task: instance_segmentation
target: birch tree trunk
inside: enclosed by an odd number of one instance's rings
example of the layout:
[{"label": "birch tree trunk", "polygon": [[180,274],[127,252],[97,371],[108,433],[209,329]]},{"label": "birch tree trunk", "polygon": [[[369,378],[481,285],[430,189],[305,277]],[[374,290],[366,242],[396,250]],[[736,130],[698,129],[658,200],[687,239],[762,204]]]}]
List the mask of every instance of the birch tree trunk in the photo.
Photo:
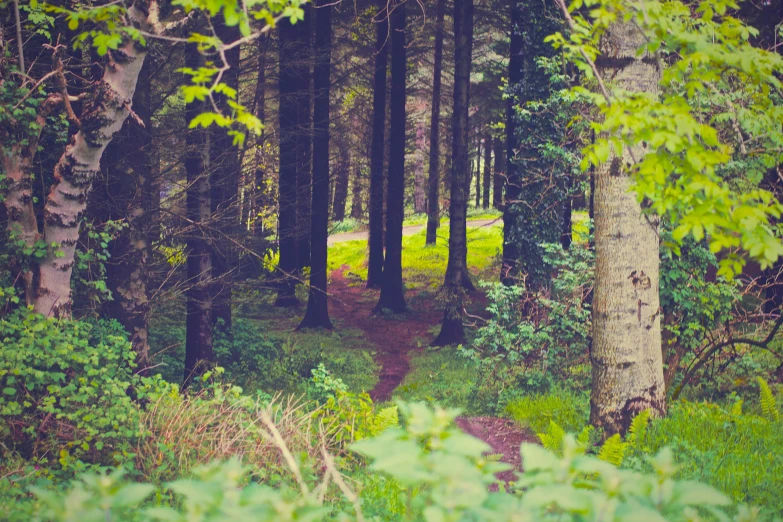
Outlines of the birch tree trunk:
[{"label": "birch tree trunk", "polygon": [[[49,247],[46,257],[39,264],[35,287],[34,311],[46,316],[61,317],[70,317],[72,301],[71,288],[71,278],[80,223],[86,207],[87,195],[100,169],[100,160],[107,145],[122,126],[129,113],[138,78],[147,53],[147,49],[127,38],[116,51],[110,51],[112,60],[106,64],[102,78],[94,84],[84,102],[79,131],[72,137],[54,170],[55,180],[45,203],[43,239]],[[134,25],[148,31],[149,2],[144,2],[142,6],[134,4],[128,9],[128,19]]]},{"label": "birch tree trunk", "polygon": [[[628,168],[633,159],[627,151],[622,158],[616,156],[595,170],[595,241],[596,261],[593,312],[592,384],[590,421],[595,427],[603,428],[605,436],[625,432],[636,415],[647,408],[656,416],[665,414],[665,391],[662,361],[661,320],[659,301],[659,244],[657,221],[654,217],[645,217],[632,191]],[[643,34],[632,24],[618,23],[610,27],[602,42],[602,56],[597,63],[604,77],[612,78],[618,87],[630,91],[657,92],[660,73],[655,61],[648,56],[636,57],[636,51],[644,42]],[[643,156],[645,148],[638,146],[632,153],[637,158]]]}]

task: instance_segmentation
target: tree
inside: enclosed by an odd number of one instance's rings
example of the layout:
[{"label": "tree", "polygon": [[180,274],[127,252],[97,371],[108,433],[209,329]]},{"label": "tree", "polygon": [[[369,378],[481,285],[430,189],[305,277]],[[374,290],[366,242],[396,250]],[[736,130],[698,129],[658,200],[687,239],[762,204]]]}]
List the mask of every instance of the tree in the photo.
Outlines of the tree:
[{"label": "tree", "polygon": [[310,232],[311,228],[312,152],[313,141],[312,126],[313,122],[312,109],[312,22],[312,4],[304,4],[304,19],[299,24],[298,41],[298,52],[295,57],[297,72],[297,121],[296,138],[297,142],[296,171],[296,266],[298,273],[311,264],[311,242]]},{"label": "tree", "polygon": [[440,219],[440,205],[439,198],[440,176],[440,104],[442,78],[443,44],[443,31],[445,7],[445,0],[437,0],[435,27],[434,62],[433,69],[433,90],[431,106],[430,145],[429,155],[427,218],[426,244],[435,245]]},{"label": "tree", "polygon": [[406,47],[405,43],[406,29],[406,2],[395,3],[390,14],[391,24],[391,80],[390,103],[391,114],[390,123],[390,153],[388,173],[386,224],[386,252],[382,277],[380,298],[375,310],[389,309],[394,312],[404,312],[407,308],[404,296],[404,289],[402,277],[402,233],[404,210],[405,132],[406,120]]},{"label": "tree", "polygon": [[503,144],[501,139],[497,137],[493,140],[494,156],[495,159],[493,181],[493,196],[492,200],[494,208],[499,209],[503,206],[503,193],[505,170],[505,164]]},{"label": "tree", "polygon": [[[205,227],[211,220],[210,175],[210,129],[194,128],[186,134],[185,167],[188,185],[187,196],[187,217],[191,225],[191,231],[187,238],[187,270],[188,286],[186,294],[186,335],[184,381],[186,387],[193,378],[203,372],[206,365],[213,361],[212,308],[212,254]],[[203,59],[195,44],[189,44],[185,50],[185,66],[196,70],[203,65]],[[191,121],[204,111],[204,102],[194,101],[186,105],[185,116],[187,122]]]},{"label": "tree", "polygon": [[295,292],[296,281],[295,274],[300,269],[301,239],[299,220],[302,216],[297,202],[302,194],[299,185],[304,175],[302,171],[309,168],[310,159],[302,159],[303,156],[309,156],[310,152],[303,106],[309,106],[309,65],[307,58],[309,51],[310,29],[305,20],[295,23],[284,21],[279,26],[279,91],[280,95],[279,110],[279,161],[280,165],[278,198],[279,216],[278,236],[279,240],[279,260],[278,267],[281,279],[275,306],[294,306],[298,304]]},{"label": "tree", "polygon": [[327,251],[329,204],[329,135],[330,115],[329,108],[331,53],[331,10],[332,0],[318,0],[315,12],[315,42],[313,164],[312,210],[311,225],[311,259],[310,288],[306,312],[298,328],[310,328],[323,327],[331,330],[332,326],[328,313],[327,282]]},{"label": "tree", "polygon": [[376,16],[375,57],[373,87],[373,102],[370,187],[368,255],[368,265],[367,288],[380,288],[382,279],[384,260],[384,226],[383,222],[384,206],[383,202],[384,192],[384,175],[383,170],[385,142],[386,103],[388,51],[387,41],[389,36],[389,13],[386,8],[388,0],[378,0],[379,11]]},{"label": "tree", "polygon": [[483,209],[488,209],[490,205],[491,170],[492,139],[490,135],[486,133],[484,140],[484,163],[483,186],[483,198],[482,205]]},{"label": "tree", "polygon": [[466,253],[465,234],[468,196],[467,191],[469,176],[469,158],[468,119],[470,78],[473,32],[473,0],[466,0],[455,3],[454,10],[455,60],[454,99],[452,121],[452,179],[450,187],[450,216],[449,255],[444,285],[444,291],[446,295],[446,305],[440,332],[432,344],[438,346],[464,342],[464,332],[462,319],[463,309],[462,296],[466,263],[465,259]]},{"label": "tree", "polygon": [[337,141],[338,155],[338,161],[334,192],[333,207],[333,219],[338,222],[345,220],[345,211],[348,192],[351,162],[350,153],[343,139],[339,138]]}]

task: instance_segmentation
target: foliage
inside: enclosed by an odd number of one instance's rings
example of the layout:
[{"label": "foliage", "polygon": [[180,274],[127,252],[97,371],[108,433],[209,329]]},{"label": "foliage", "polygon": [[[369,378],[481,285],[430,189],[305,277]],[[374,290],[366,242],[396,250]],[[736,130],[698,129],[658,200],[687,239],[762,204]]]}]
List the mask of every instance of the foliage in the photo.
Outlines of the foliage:
[{"label": "foliage", "polygon": [[32,313],[24,309],[0,318],[0,429],[7,450],[18,450],[30,458],[59,454],[59,461],[65,468],[74,458],[94,460],[107,455],[123,460],[127,441],[138,436],[141,409],[136,401],[152,399],[171,392],[172,388],[158,378],[143,378],[134,374],[135,356],[123,330],[114,322],[53,321]]},{"label": "foliage", "polygon": [[505,413],[513,419],[537,433],[544,432],[553,422],[567,432],[576,432],[587,425],[589,408],[588,397],[583,394],[576,394],[561,387],[546,395],[527,395],[512,400],[505,406]]},{"label": "foliage", "polygon": [[[583,167],[607,162],[612,151],[620,157],[623,150],[640,150],[639,144],[646,144],[644,156],[635,158],[631,168],[638,197],[647,201],[649,210],[675,223],[671,246],[676,250],[687,234],[699,241],[706,237],[711,251],[729,251],[721,260],[720,273],[730,278],[740,271],[745,261],[735,250],[740,248],[766,268],[783,254],[783,244],[771,221],[780,217],[783,208],[770,192],[757,188],[761,172],[780,163],[783,111],[779,98],[781,83],[776,74],[783,66],[783,59],[776,53],[753,48],[748,39],[758,32],[727,13],[738,6],[731,0],[702,0],[693,8],[681,2],[574,1],[571,5],[574,26],[566,38],[560,32],[547,38],[576,64],[587,78],[595,79],[593,67],[601,38],[613,23],[635,24],[645,35],[638,51],[658,58],[662,76],[659,92],[624,92],[610,87],[599,94],[580,88],[574,90],[590,98],[601,116],[592,126],[598,139],[584,150]],[[726,168],[735,156],[752,158],[746,178],[735,179]],[[590,6],[589,17],[580,16],[577,10],[585,3]]]},{"label": "foliage", "polygon": [[760,389],[760,406],[762,415],[769,420],[776,422],[780,420],[780,414],[776,404],[775,398],[767,382],[762,377],[757,377],[757,381]]},{"label": "foliage", "polygon": [[[590,307],[586,299],[592,287],[592,251],[575,245],[565,252],[559,244],[546,244],[541,246],[546,255],[546,262],[556,270],[551,285],[551,293],[542,293],[532,298],[524,286],[508,286],[498,283],[482,283],[487,290],[489,320],[479,328],[472,344],[461,349],[462,354],[478,363],[483,377],[479,385],[491,384],[502,394],[506,388],[510,391],[540,392],[548,390],[553,383],[579,379],[581,370],[587,362],[586,358],[590,327]],[[490,401],[492,396],[481,400]]]}]

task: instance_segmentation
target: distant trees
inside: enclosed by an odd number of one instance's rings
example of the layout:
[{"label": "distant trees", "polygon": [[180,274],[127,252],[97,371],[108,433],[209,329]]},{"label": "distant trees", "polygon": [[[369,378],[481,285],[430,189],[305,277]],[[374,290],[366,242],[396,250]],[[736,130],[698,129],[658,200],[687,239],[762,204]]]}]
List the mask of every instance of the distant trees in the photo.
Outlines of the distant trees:
[{"label": "distant trees", "polygon": [[440,121],[443,49],[443,41],[445,6],[445,0],[437,0],[435,27],[434,58],[433,67],[433,88],[431,109],[429,164],[427,200],[427,220],[426,245],[435,244],[440,218]]}]

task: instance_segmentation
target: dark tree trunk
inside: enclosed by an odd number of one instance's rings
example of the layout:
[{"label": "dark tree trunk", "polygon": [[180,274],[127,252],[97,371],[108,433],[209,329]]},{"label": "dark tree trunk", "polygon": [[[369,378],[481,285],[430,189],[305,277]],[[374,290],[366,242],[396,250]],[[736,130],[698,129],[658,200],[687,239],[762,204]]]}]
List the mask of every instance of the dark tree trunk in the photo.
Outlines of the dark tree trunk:
[{"label": "dark tree trunk", "polygon": [[150,59],[142,66],[133,100],[133,110],[143,123],[144,128],[129,118],[125,123],[121,131],[108,146],[102,160],[106,181],[102,186],[99,206],[106,209],[104,216],[106,220],[126,220],[129,229],[109,245],[111,257],[106,264],[106,284],[114,299],[107,303],[108,316],[119,322],[128,333],[131,344],[136,354],[138,373],[147,374],[149,365],[149,345],[148,338],[149,302],[148,287],[151,256],[150,231],[156,202],[153,194],[157,186],[153,183],[150,90]]},{"label": "dark tree trunk", "polygon": [[311,40],[312,34],[311,20],[312,14],[311,4],[307,4],[303,6],[305,12],[304,19],[295,25],[300,26],[301,52],[296,59],[298,70],[298,113],[297,117],[298,127],[297,131],[296,196],[297,217],[296,261],[298,272],[310,265],[311,248],[310,241],[311,206],[312,162],[312,89],[311,74],[312,52]]},{"label": "dark tree trunk", "polygon": [[[230,331],[232,324],[232,287],[233,273],[237,265],[237,250],[231,239],[237,239],[240,225],[237,202],[241,172],[238,149],[232,144],[232,138],[224,128],[213,126],[211,130],[210,173],[211,199],[211,209],[218,233],[212,239],[212,273],[213,279],[212,294],[212,319],[215,326],[226,332]],[[226,61],[230,68],[223,74],[223,83],[239,92],[240,46],[225,51]],[[241,36],[237,27],[228,27],[223,23],[215,23],[216,34],[224,43],[238,40]],[[224,112],[229,113],[231,109],[226,96],[216,95],[217,106]]]},{"label": "dark tree trunk", "polygon": [[475,208],[480,208],[481,204],[481,167],[482,159],[481,136],[477,131],[477,140],[475,172],[475,186],[476,190],[475,195]]},{"label": "dark tree trunk", "polygon": [[484,174],[483,181],[483,209],[488,209],[490,204],[491,169],[492,140],[490,135],[488,133],[484,139]]},{"label": "dark tree trunk", "polygon": [[505,193],[503,257],[500,277],[502,282],[507,285],[515,284],[518,261],[520,255],[519,246],[515,240],[512,228],[516,218],[513,206],[518,201],[522,182],[519,166],[515,160],[516,152],[519,148],[520,144],[517,134],[517,124],[515,116],[515,107],[519,102],[519,97],[516,91],[523,78],[524,59],[522,54],[524,43],[521,26],[523,22],[522,10],[518,0],[510,0],[511,19],[510,56],[509,62],[507,102],[505,127],[506,133],[506,180]]},{"label": "dark tree trunk", "polygon": [[424,162],[424,152],[426,145],[425,130],[423,121],[418,121],[416,127],[416,158],[414,170],[414,213],[426,213],[426,202],[427,204],[425,189]]},{"label": "dark tree trunk", "polygon": [[440,333],[432,344],[438,346],[460,343],[465,341],[462,318],[463,302],[462,297],[466,247],[465,242],[465,226],[468,195],[466,191],[469,177],[468,108],[473,32],[473,0],[463,0],[455,2],[454,13],[455,57],[454,101],[452,124],[452,150],[453,164],[450,201],[450,223],[449,256],[444,284],[446,296],[446,305]]},{"label": "dark tree trunk", "polygon": [[329,200],[329,133],[330,115],[329,106],[331,54],[331,5],[333,0],[318,0],[315,12],[315,43],[313,131],[313,176],[311,230],[311,264],[309,296],[306,311],[298,328],[333,328],[328,313],[327,284],[327,251]]},{"label": "dark tree trunk", "polygon": [[345,220],[345,211],[348,191],[350,168],[350,153],[343,140],[338,140],[339,156],[338,170],[334,186],[333,215],[334,221],[339,222]]},{"label": "dark tree trunk", "polygon": [[432,96],[430,140],[428,184],[428,199],[427,210],[428,216],[426,238],[426,245],[435,244],[440,220],[439,194],[440,182],[440,114],[442,73],[443,37],[444,14],[445,10],[445,0],[437,0],[434,59],[433,98]]},{"label": "dark tree trunk", "polygon": [[[261,217],[267,204],[265,172],[266,168],[265,145],[266,135],[263,129],[257,139],[256,144],[254,161],[255,165],[254,182],[254,199],[253,204],[248,206],[252,209],[249,221],[252,225],[253,232],[257,237],[262,238],[266,235]],[[266,117],[265,105],[266,99],[266,68],[269,38],[268,34],[262,34],[258,41],[259,52],[257,78],[255,108],[257,117],[264,123]]]},{"label": "dark tree trunk", "polygon": [[[213,360],[212,325],[212,298],[211,294],[212,270],[212,257],[208,239],[204,232],[211,219],[209,167],[210,169],[210,131],[197,128],[188,131],[186,137],[185,165],[188,187],[186,198],[187,214],[192,232],[187,237],[187,265],[188,287],[186,293],[186,346],[184,376],[184,386],[188,386],[190,382],[195,376],[200,375]],[[184,66],[196,69],[204,64],[195,44],[187,45]],[[206,109],[203,103],[195,102],[187,105],[185,110],[186,124]]]},{"label": "dark tree trunk", "polygon": [[361,170],[357,161],[353,166],[354,173],[353,177],[352,188],[351,217],[356,220],[360,220],[364,213],[362,197],[362,189]]},{"label": "dark tree trunk", "polygon": [[370,183],[368,258],[368,267],[367,288],[379,288],[381,284],[384,260],[384,168],[385,136],[388,48],[386,44],[388,36],[388,18],[386,10],[387,0],[378,0],[379,11],[376,24],[375,57],[373,87],[373,104]]},{"label": "dark tree trunk", "polygon": [[402,277],[402,228],[404,208],[404,188],[406,105],[406,47],[405,43],[406,31],[406,3],[397,3],[390,16],[391,22],[391,81],[390,104],[391,111],[390,126],[390,150],[387,195],[386,238],[386,252],[381,284],[381,295],[375,310],[389,309],[394,312],[401,312],[406,310]]},{"label": "dark tree trunk", "polygon": [[309,26],[302,21],[294,25],[284,20],[278,25],[279,57],[279,186],[278,192],[279,208],[278,242],[279,246],[279,259],[278,268],[280,281],[275,306],[295,306],[299,303],[295,294],[296,280],[295,275],[299,266],[297,262],[297,241],[299,237],[297,223],[297,183],[301,160],[300,156],[310,155],[306,140],[302,138],[303,130],[301,105],[306,102],[309,106],[309,65],[305,60],[309,50]]},{"label": "dark tree trunk", "polygon": [[494,138],[494,150],[495,160],[493,180],[493,207],[497,209],[501,209],[503,202],[503,191],[505,171],[505,161],[502,140],[499,138]]}]

